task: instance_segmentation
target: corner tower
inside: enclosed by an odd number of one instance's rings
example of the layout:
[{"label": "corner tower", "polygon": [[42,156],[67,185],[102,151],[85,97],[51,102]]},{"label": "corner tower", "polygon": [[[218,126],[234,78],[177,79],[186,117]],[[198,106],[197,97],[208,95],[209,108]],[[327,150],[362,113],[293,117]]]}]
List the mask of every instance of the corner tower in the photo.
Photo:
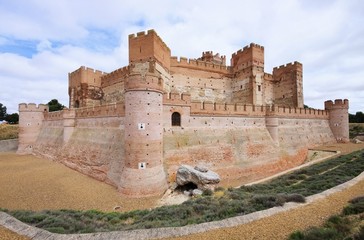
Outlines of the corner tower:
[{"label": "corner tower", "polygon": [[41,129],[44,118],[44,113],[48,111],[48,105],[41,104],[37,105],[33,103],[28,104],[22,103],[19,106],[19,143],[17,153],[20,154],[31,154],[33,151],[33,145],[35,144]]},{"label": "corner tower", "polygon": [[155,61],[135,63],[130,65],[130,74],[125,84],[125,164],[122,170],[121,177],[121,181],[119,185],[119,191],[125,195],[138,196],[158,195],[163,193],[167,188],[166,176],[163,165],[163,107],[162,103],[163,99],[163,81],[155,69]]},{"label": "corner tower", "polygon": [[343,99],[336,99],[334,103],[330,100],[329,101],[325,101],[325,110],[328,110],[330,119],[329,118],[330,127],[335,137],[338,142],[349,142],[349,125],[348,114],[349,102],[347,99],[341,100]]}]

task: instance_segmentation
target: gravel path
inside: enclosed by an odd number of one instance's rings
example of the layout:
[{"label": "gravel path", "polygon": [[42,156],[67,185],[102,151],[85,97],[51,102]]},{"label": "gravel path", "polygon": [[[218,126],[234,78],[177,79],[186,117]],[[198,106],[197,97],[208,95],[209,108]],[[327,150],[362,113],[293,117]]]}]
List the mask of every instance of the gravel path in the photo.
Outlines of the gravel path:
[{"label": "gravel path", "polygon": [[[115,188],[78,173],[60,164],[31,156],[20,156],[13,153],[0,153],[0,208],[37,210],[48,209],[97,209],[105,211],[113,211],[115,206],[121,206],[121,211],[127,211],[135,209],[143,209],[155,206],[158,198],[138,199],[130,199],[121,197]],[[236,227],[221,229],[175,239],[285,239],[289,233],[298,229],[304,229],[310,226],[321,224],[328,216],[340,212],[350,199],[359,195],[364,195],[364,180],[350,188],[309,205],[287,212]],[[345,153],[364,148],[364,144],[336,144],[320,148],[330,150],[338,150]],[[13,233],[4,228],[0,227],[0,239],[27,239]]]}]

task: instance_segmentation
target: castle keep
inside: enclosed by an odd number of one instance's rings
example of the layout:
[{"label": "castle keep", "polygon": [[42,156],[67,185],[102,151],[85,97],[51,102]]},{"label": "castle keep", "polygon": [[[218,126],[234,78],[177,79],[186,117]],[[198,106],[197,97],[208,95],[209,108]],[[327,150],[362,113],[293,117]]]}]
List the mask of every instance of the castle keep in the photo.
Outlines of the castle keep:
[{"label": "castle keep", "polygon": [[348,141],[348,100],[325,101],[325,110],[303,108],[302,64],[298,62],[290,63],[274,68],[271,74],[264,71],[264,47],[253,43],[231,55],[230,66],[226,65],[226,57],[209,51],[203,52],[201,57],[193,59],[171,57],[171,51],[153,29],[146,32],[129,35],[129,65],[109,73],[82,67],[69,74],[69,108],[58,112],[48,112],[47,105],[19,104],[20,122],[19,146],[18,153],[33,153],[61,162],[71,168],[117,187],[121,193],[132,196],[161,195],[175,180],[175,174],[179,164],[203,165],[219,173],[224,185],[241,184],[271,175],[303,163],[307,155],[308,148],[327,143]]}]

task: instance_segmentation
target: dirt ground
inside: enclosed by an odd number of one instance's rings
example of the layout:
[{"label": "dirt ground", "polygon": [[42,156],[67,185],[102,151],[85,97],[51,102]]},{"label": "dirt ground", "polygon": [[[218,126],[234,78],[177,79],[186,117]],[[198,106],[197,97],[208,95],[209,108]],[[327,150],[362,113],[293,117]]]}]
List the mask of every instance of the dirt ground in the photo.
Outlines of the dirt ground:
[{"label": "dirt ground", "polygon": [[[96,209],[106,211],[113,211],[114,207],[121,206],[121,211],[150,208],[156,205],[158,198],[134,199],[122,197],[115,188],[78,173],[58,163],[28,155],[23,156],[12,153],[0,153],[0,208],[37,210],[48,209]],[[349,199],[359,195],[364,195],[364,181],[350,188],[311,205],[294,210],[233,228],[221,229],[204,233],[187,236],[179,239],[283,239],[294,230],[303,229],[309,226],[320,224],[329,216],[339,212]],[[335,144],[318,148],[324,150],[337,150],[346,153],[364,148],[364,144],[353,144]],[[0,227],[0,239],[27,239]]]}]

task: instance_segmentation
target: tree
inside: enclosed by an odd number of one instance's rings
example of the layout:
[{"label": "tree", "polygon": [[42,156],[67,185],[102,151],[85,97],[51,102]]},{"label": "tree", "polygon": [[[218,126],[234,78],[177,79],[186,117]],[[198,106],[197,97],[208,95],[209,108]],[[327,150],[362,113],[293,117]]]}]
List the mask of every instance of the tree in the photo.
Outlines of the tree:
[{"label": "tree", "polygon": [[18,113],[14,113],[12,114],[7,114],[5,118],[6,121],[11,124],[17,124],[19,121],[19,117]]},{"label": "tree", "polygon": [[349,122],[352,123],[364,123],[364,113],[362,112],[356,112],[355,116],[354,114],[349,114]]},{"label": "tree", "polygon": [[5,107],[1,102],[0,104],[0,121],[4,120],[7,114],[6,110],[7,111],[6,105]]},{"label": "tree", "polygon": [[63,110],[61,109],[65,108],[65,106],[59,103],[57,99],[52,99],[49,103],[48,101],[49,111],[49,112]]}]

